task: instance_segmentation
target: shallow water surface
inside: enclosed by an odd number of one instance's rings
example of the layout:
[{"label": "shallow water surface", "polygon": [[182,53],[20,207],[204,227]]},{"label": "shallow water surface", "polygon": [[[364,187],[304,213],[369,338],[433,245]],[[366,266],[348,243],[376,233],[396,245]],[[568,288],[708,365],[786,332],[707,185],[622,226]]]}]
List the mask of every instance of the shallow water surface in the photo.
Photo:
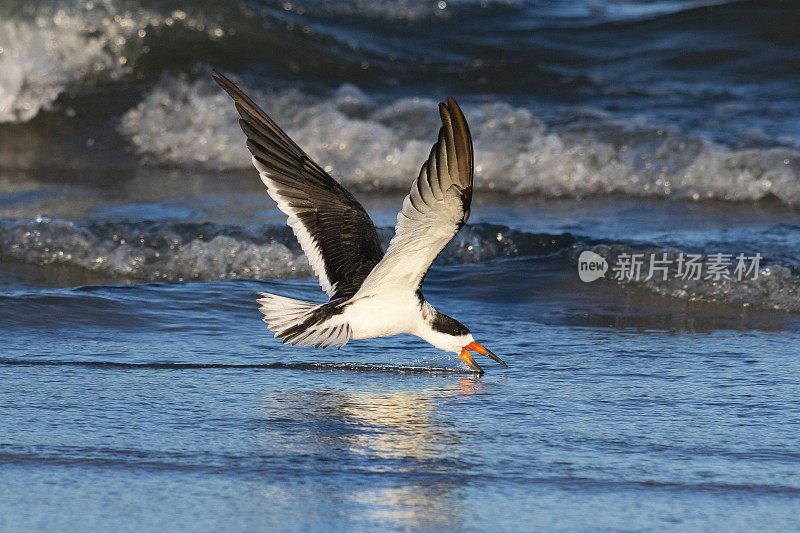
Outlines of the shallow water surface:
[{"label": "shallow water surface", "polygon": [[256,290],[275,290],[312,299],[319,293],[314,281],[231,281],[58,288],[22,286],[1,295],[0,325],[5,333],[2,359],[2,466],[6,483],[19,488],[0,502],[5,528],[124,529],[135,523],[148,528],[212,529],[236,523],[237,529],[421,528],[514,530],[531,523],[546,529],[577,528],[629,529],[722,527],[744,531],[763,526],[763,513],[769,512],[771,529],[793,529],[800,499],[797,443],[800,415],[795,399],[798,388],[798,320],[790,315],[738,311],[708,313],[681,302],[627,299],[609,290],[585,299],[535,260],[508,260],[494,263],[440,268],[431,274],[427,291],[434,304],[472,326],[473,333],[511,364],[507,370],[485,360],[486,375],[472,375],[452,356],[437,352],[411,336],[350,343],[342,351],[288,348],[270,339],[252,302]]}]

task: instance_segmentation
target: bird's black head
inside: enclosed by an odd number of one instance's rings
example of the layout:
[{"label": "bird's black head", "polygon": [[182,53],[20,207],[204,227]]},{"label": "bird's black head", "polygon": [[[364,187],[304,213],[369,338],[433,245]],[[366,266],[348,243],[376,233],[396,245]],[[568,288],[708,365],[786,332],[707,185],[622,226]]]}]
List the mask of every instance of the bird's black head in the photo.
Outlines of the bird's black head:
[{"label": "bird's black head", "polygon": [[454,336],[462,336],[470,334],[470,330],[464,325],[451,317],[438,312],[437,313],[431,325],[432,329],[438,332]]},{"label": "bird's black head", "polygon": [[467,350],[471,350],[495,360],[504,366],[508,366],[502,360],[475,340],[467,327],[453,318],[436,311],[433,320],[430,324],[431,329],[430,334],[419,335],[433,345],[444,350],[458,353],[460,358],[466,362],[469,367],[478,372],[483,372],[481,368],[474,360]]}]

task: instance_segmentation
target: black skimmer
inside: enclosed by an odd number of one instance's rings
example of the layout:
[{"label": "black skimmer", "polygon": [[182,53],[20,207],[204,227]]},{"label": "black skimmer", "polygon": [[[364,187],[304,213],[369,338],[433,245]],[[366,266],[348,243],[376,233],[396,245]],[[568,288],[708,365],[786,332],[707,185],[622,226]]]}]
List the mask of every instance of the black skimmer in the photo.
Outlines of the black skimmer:
[{"label": "black skimmer", "polygon": [[320,347],[343,346],[349,341],[407,333],[418,336],[437,348],[456,353],[473,371],[484,372],[468,351],[474,351],[507,366],[501,359],[476,341],[466,326],[433,308],[422,295],[421,286],[433,261],[468,220],[472,195],[474,166],[472,139],[463,112],[452,98],[438,105],[442,124],[435,142],[397,217],[396,233],[384,255],[372,220],[357,200],[308,156],[278,125],[229,79],[215,71],[213,78],[233,99],[240,118],[239,123],[247,138],[246,144],[262,180],[292,229],[330,301],[320,304],[264,293],[258,301],[266,323],[276,338],[295,345]]}]

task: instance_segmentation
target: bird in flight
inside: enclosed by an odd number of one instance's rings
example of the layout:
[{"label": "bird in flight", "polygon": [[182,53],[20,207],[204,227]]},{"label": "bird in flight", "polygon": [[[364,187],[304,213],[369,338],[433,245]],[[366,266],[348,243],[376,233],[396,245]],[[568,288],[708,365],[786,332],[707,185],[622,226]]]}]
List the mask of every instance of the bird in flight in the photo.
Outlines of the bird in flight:
[{"label": "bird in flight", "polygon": [[275,337],[293,345],[321,347],[344,346],[348,341],[402,334],[416,335],[437,348],[456,353],[474,372],[483,372],[468,350],[484,355],[507,367],[501,359],[476,341],[466,326],[433,308],[422,295],[421,286],[433,261],[468,220],[472,195],[474,167],[472,139],[463,113],[452,97],[438,106],[442,124],[436,142],[404,201],[397,218],[396,231],[384,255],[372,220],[354,196],[323,170],[262,110],[228,78],[215,72],[212,77],[232,98],[240,117],[239,123],[247,138],[246,144],[267,191],[283,212],[323,289],[331,300],[321,305],[264,292],[258,302],[265,321]]}]

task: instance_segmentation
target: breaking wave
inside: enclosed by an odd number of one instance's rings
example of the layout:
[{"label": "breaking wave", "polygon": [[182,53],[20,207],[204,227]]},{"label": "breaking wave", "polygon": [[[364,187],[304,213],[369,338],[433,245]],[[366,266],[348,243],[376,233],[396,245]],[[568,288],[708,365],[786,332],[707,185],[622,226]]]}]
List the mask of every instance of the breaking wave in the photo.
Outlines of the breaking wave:
[{"label": "breaking wave", "polygon": [[[476,146],[476,188],[519,194],[538,194],[557,197],[586,197],[611,194],[690,199],[755,200],[773,196],[787,203],[800,203],[800,152],[786,148],[733,149],[701,138],[648,126],[644,120],[623,122],[591,110],[575,112],[570,120],[549,127],[527,109],[499,102],[475,104],[462,101]],[[347,83],[328,96],[289,89],[250,92],[305,150],[346,186],[360,190],[406,188],[427,154],[438,127],[437,101],[419,98],[403,98],[385,102]],[[225,169],[248,168],[250,163],[234,110],[227,96],[206,76],[193,80],[184,75],[167,76],[135,107],[124,115],[119,128],[139,156],[152,163]]]},{"label": "breaking wave", "polygon": [[222,37],[225,33],[221,26],[210,21],[203,16],[179,10],[163,13],[156,10],[112,0],[88,0],[53,4],[42,1],[27,2],[16,5],[15,1],[0,8],[0,122],[26,122],[43,110],[50,109],[58,97],[69,88],[83,82],[91,84],[113,81],[132,73],[138,60],[151,51],[149,44],[154,35],[167,28],[203,34],[208,41]]},{"label": "breaking wave", "polygon": [[[423,18],[447,19],[453,11],[453,3],[468,8],[473,4],[486,6],[491,2],[463,0],[447,3],[422,0],[405,0],[390,3],[355,0],[292,3],[271,1],[244,3],[230,1],[185,3],[175,8],[156,0],[31,0],[5,2],[0,8],[0,115],[0,123],[20,123],[29,121],[42,111],[52,109],[59,96],[68,91],[123,80],[140,79],[170,68],[183,68],[202,58],[221,64],[237,64],[249,57],[292,68],[313,63],[316,48],[293,37],[297,30],[307,37],[316,34],[307,26],[293,19],[313,12],[330,16],[355,15],[376,19],[413,21]],[[321,63],[337,63],[340,69],[359,69],[360,60],[348,59],[345,54],[333,53]]]},{"label": "breaking wave", "polygon": [[[26,123],[44,110],[59,108],[78,126],[88,119],[58,98],[105,93],[125,115],[102,109],[93,115],[111,112],[130,148],[144,162],[225,170],[250,167],[230,101],[208,78],[208,64],[246,75],[244,87],[273,87],[288,80],[305,90],[278,88],[251,92],[310,154],[350,187],[361,189],[405,189],[426,156],[437,128],[436,100],[395,96],[399,94],[431,94],[441,86],[416,81],[442,79],[441,89],[476,95],[473,101],[463,101],[476,143],[476,187],[504,192],[578,198],[612,194],[653,197],[747,201],[773,196],[791,205],[800,202],[800,144],[790,118],[794,94],[777,91],[781,105],[763,107],[770,87],[793,86],[785,76],[794,75],[792,47],[775,48],[773,41],[793,43],[795,33],[776,23],[775,7],[753,2],[599,2],[581,5],[484,0],[369,2],[361,0],[233,1],[186,4],[177,10],[157,0],[39,0],[2,3],[0,14],[0,123]],[[635,77],[615,82],[620,71],[635,71],[636,57],[664,56],[652,77],[669,81],[671,75],[691,72],[721,51],[700,46],[692,53],[662,37],[655,48],[637,49],[615,69],[592,72],[574,66],[594,59],[597,43],[612,43],[619,32],[626,36],[611,55],[628,57],[628,47],[643,38],[640,32],[660,34],[662,27],[681,28],[705,42],[694,20],[702,6],[717,6],[710,32],[734,26],[765,37],[739,43],[730,52],[767,86],[740,87],[725,77],[716,89],[678,82],[653,87]],[[547,100],[537,112],[501,100],[532,102],[531,95],[564,94],[559,112]],[[596,110],[601,107],[642,113],[642,118],[624,119]],[[674,120],[662,108],[665,97],[683,109]],[[526,32],[508,35],[509,22],[527,20]],[[714,137],[724,145],[702,137],[710,131],[731,129],[736,134]],[[475,46],[461,46],[464,33],[477,32]],[[198,80],[181,73],[193,68],[202,75]],[[573,36],[587,34],[589,41],[572,43]],[[407,22],[424,20],[439,31],[431,33],[426,25]],[[727,72],[724,61],[706,66]],[[375,91],[367,94],[344,79]],[[708,113],[698,111],[708,97]],[[651,103],[638,105],[637,94]],[[432,36],[444,41],[440,50]],[[662,127],[674,123],[683,130]],[[140,103],[131,108],[146,87]]]},{"label": "breaking wave", "polygon": [[[43,218],[38,219],[0,219],[0,258],[44,266],[66,265],[86,270],[112,281],[163,281],[290,278],[308,278],[314,276],[289,227],[269,225],[247,227],[227,224],[191,222],[80,222]],[[466,264],[501,258],[528,257],[550,257],[563,262],[565,275],[575,276],[575,262],[582,251],[590,250],[606,258],[610,265],[616,264],[619,255],[625,253],[666,253],[674,261],[682,250],[674,249],[662,250],[623,243],[587,244],[568,234],[555,235],[530,233],[492,224],[466,225],[436,260],[440,264]],[[800,313],[800,270],[766,258],[762,261],[756,280],[749,276],[742,280],[683,280],[671,273],[666,281],[659,278],[615,281],[609,272],[601,282],[645,289],[657,294],[689,301],[712,302]],[[393,233],[392,228],[378,228],[381,242],[385,248]]]},{"label": "breaking wave", "polygon": [[[304,278],[314,276],[290,228],[283,226],[244,227],[233,225],[191,222],[76,222],[65,220],[39,218],[0,220],[0,257],[40,265],[68,265],[88,270],[115,280],[152,281],[214,280],[236,278]],[[570,235],[538,235],[487,224],[466,226],[443,252],[439,261],[445,264],[472,263],[496,258],[548,254],[565,248],[575,241]],[[378,232],[386,247],[393,231],[385,227]]]}]

